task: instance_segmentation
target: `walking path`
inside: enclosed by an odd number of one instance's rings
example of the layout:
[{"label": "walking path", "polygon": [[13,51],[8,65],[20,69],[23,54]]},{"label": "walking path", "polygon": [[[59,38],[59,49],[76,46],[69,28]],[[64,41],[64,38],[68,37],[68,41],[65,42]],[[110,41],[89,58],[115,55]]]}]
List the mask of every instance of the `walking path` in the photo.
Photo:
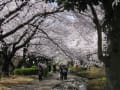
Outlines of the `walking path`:
[{"label": "walking path", "polygon": [[[51,88],[57,84],[64,82],[58,79],[59,73],[53,73],[53,77],[52,75],[51,77],[46,79],[46,80],[39,81],[37,78],[31,82],[22,84],[17,83],[19,84],[13,84],[9,87],[12,88],[9,90],[50,90]],[[77,77],[78,76],[70,75],[69,73],[68,78],[68,79],[72,79]]]}]

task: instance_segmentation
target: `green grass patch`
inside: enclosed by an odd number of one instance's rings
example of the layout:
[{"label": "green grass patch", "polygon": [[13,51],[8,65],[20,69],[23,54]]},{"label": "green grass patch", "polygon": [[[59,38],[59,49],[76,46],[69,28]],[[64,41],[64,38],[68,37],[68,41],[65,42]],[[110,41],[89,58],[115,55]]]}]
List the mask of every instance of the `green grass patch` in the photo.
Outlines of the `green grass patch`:
[{"label": "green grass patch", "polygon": [[92,67],[89,69],[84,70],[86,69],[80,69],[78,72],[74,73],[78,76],[84,77],[90,79],[94,79],[102,77],[106,76],[105,75],[105,73],[104,68],[98,68]]},{"label": "green grass patch", "polygon": [[37,68],[18,68],[14,70],[14,74],[19,75],[36,75],[37,73]]},{"label": "green grass patch", "polygon": [[105,83],[106,79],[105,77],[103,77],[99,78],[90,80],[88,80],[87,85],[87,90],[103,90],[104,88]]},{"label": "green grass patch", "polygon": [[74,72],[76,69],[76,67],[74,66],[69,66],[69,68],[70,72]]},{"label": "green grass patch", "polygon": [[[17,68],[14,70],[14,74],[17,75],[37,75],[38,73],[38,71],[37,66],[33,66],[30,68]],[[44,68],[43,72],[43,76],[46,77],[47,77],[48,73],[48,68]]]},{"label": "green grass patch", "polygon": [[88,78],[87,85],[87,90],[103,90],[105,83],[106,79],[105,74],[105,70],[106,69],[102,68],[91,67],[90,69],[86,69],[86,70],[82,68],[83,69],[79,69],[79,71],[73,73],[76,74],[78,76],[86,78]]}]

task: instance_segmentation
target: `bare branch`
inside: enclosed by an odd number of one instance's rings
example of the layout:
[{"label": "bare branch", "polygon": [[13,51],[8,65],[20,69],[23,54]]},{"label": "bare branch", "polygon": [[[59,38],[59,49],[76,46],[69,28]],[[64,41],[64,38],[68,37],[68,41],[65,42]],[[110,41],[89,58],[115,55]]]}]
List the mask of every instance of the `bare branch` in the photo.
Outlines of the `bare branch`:
[{"label": "bare branch", "polygon": [[19,42],[20,44],[20,42],[28,32],[27,31],[26,29],[24,33],[23,31],[23,33],[18,40],[18,41],[13,44],[14,46],[18,44]]},{"label": "bare branch", "polygon": [[36,33],[39,26],[38,24],[37,26],[32,33],[25,41],[23,41],[25,42],[20,45],[16,47],[15,48],[16,51],[23,47],[28,43],[29,43],[32,38]]},{"label": "bare branch", "polygon": [[99,22],[99,20],[96,12],[92,4],[90,2],[89,4],[90,8],[93,15],[94,16],[93,21],[95,24],[97,29],[98,39],[98,43],[97,41],[98,45],[98,58],[101,60],[103,60],[102,45],[102,32],[101,34],[102,30],[101,25]]},{"label": "bare branch", "polygon": [[4,20],[6,21],[2,24],[6,24],[19,15],[17,12],[16,14],[9,18],[10,19]]},{"label": "bare branch", "polygon": [[[65,51],[66,50],[64,50],[60,47],[58,43],[57,43],[51,38],[50,37],[43,29],[37,28],[44,34],[45,34],[48,39],[61,50],[69,59],[73,61],[72,57],[68,55]],[[36,25],[30,24],[31,25],[35,27],[38,27]]]},{"label": "bare branch", "polygon": [[6,19],[7,18],[8,18],[12,15],[19,11],[20,9],[21,11],[21,8],[25,7],[27,4],[27,2],[26,2],[22,4],[17,8],[12,11],[11,11],[7,14],[3,17],[5,18],[0,19],[0,26]]},{"label": "bare branch", "polygon": [[0,37],[0,41],[1,40],[6,37],[10,35],[15,33],[17,31],[22,28],[26,25],[28,24],[37,17],[39,16],[40,17],[47,16],[55,13],[62,12],[65,10],[61,9],[63,7],[60,7],[55,10],[50,12],[39,13],[35,15],[25,22],[21,24],[14,29],[4,34]]},{"label": "bare branch", "polygon": [[8,5],[8,3],[12,1],[10,0],[6,2],[0,4],[0,11],[3,10],[3,9],[7,3]]}]

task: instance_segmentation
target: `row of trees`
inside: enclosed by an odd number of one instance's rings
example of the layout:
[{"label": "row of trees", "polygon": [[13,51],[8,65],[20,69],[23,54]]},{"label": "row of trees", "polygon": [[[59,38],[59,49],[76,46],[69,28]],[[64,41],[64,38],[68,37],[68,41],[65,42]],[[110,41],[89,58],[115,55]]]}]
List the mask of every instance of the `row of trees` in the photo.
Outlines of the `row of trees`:
[{"label": "row of trees", "polygon": [[[118,68],[120,67],[120,49],[120,4],[119,0],[57,0],[57,1],[59,5],[63,5],[65,9],[70,10],[82,12],[84,12],[89,9],[91,10],[93,22],[95,24],[98,36],[98,56],[100,60],[104,62],[106,70],[107,78],[107,84],[105,90],[120,90],[120,73]],[[106,33],[108,45],[107,48],[107,54],[105,55],[103,55],[102,46],[102,32]],[[104,12],[104,18],[102,24],[99,20],[98,15],[96,11],[95,6],[99,6]],[[52,2],[54,2],[54,0],[50,0]]]},{"label": "row of trees", "polygon": [[[11,67],[12,65],[12,71],[13,71],[15,67],[12,61],[11,61],[14,56],[15,56],[16,52],[20,50],[21,49],[23,49],[23,52],[27,52],[26,51],[26,47],[28,47],[30,49],[33,45],[38,48],[36,51],[40,50],[41,44],[42,43],[37,42],[37,44],[30,43],[33,41],[33,43],[36,38],[43,38],[48,39],[52,44],[50,45],[54,47],[55,48],[53,49],[57,48],[57,50],[61,51],[60,54],[62,53],[68,58],[73,61],[77,55],[78,54],[73,51],[72,51],[65,45],[64,45],[60,39],[53,40],[46,30],[44,30],[48,25],[43,25],[45,24],[44,21],[46,17],[54,13],[63,11],[63,7],[54,8],[54,4],[52,9],[50,5],[50,7],[46,4],[43,1],[39,0],[33,3],[30,1],[23,1],[25,2],[20,1],[16,1],[16,2],[11,0],[7,1],[1,1],[1,3],[7,3],[1,7],[1,13],[4,14],[0,17],[6,20],[1,24],[1,48],[3,60],[3,64],[2,67],[3,71],[7,76],[9,73],[9,66]],[[25,57],[24,53],[23,54],[23,60],[20,61],[17,67],[21,67],[24,63],[25,61],[24,57]],[[60,20],[58,21],[62,21],[63,19],[68,20],[59,15],[57,16],[51,15],[55,18]],[[40,33],[42,33],[42,36],[40,36]],[[5,14],[7,13],[8,15]],[[8,16],[10,17],[5,17]],[[48,28],[51,29],[53,28]],[[8,67],[5,66],[7,65]],[[7,11],[6,9],[7,7]],[[10,9],[11,8],[13,9]],[[54,46],[53,45],[54,43]]]},{"label": "row of trees", "polygon": [[[70,50],[64,45],[62,43],[60,44],[51,38],[48,33],[44,30],[47,26],[48,25],[44,25],[44,20],[49,16],[55,14],[53,13],[61,12],[63,11],[63,7],[55,7],[54,5],[50,6],[42,1],[40,0],[37,1],[33,3],[30,1],[23,1],[25,2],[19,1],[8,0],[4,1],[1,1],[1,13],[3,14],[1,17],[1,19],[3,19],[1,23],[1,30],[0,41],[1,47],[2,65],[2,71],[4,74],[5,75],[9,76],[9,72],[11,71],[12,72],[16,67],[16,66],[12,60],[16,53],[17,52],[22,49],[23,49],[23,59],[18,63],[17,67],[19,67],[19,68],[24,64],[26,59],[25,58],[26,48],[28,48],[28,49],[32,46],[34,46],[40,48],[41,46],[41,45],[38,41],[36,44],[32,43],[32,41],[34,42],[36,38],[38,39],[43,38],[47,39],[52,43],[53,47],[58,48],[56,49],[60,51],[60,55],[61,53],[63,54],[68,58],[73,61],[72,53],[70,53]],[[39,36],[41,34],[44,36]],[[36,55],[38,54],[37,52]],[[10,9],[11,8],[13,9]],[[38,49],[37,50],[38,52]],[[11,68],[13,69],[10,69]]]},{"label": "row of trees", "polygon": [[[50,7],[48,12],[46,9],[44,9],[45,2],[44,4],[41,0],[36,1],[40,3],[39,5],[34,5],[35,3],[30,2],[32,1],[23,1],[25,2],[14,0],[16,1],[10,0],[3,0],[5,1],[0,1],[0,12],[3,13],[0,19],[0,27],[1,31],[0,40],[3,47],[1,48],[2,50],[2,52],[1,52],[4,59],[3,66],[3,72],[7,75],[9,75],[9,67],[4,67],[9,65],[13,66],[12,62],[11,61],[12,57],[15,55],[16,51],[23,47],[28,43],[30,42],[30,41],[37,31],[38,30],[42,30],[39,25],[45,20],[41,19],[44,18],[48,15],[58,12],[64,9],[77,11],[78,12],[83,12],[89,9],[91,10],[93,23],[95,24],[98,36],[98,56],[100,60],[104,62],[106,68],[107,80],[108,81],[107,84],[106,90],[119,90],[120,88],[120,73],[118,68],[120,67],[120,59],[119,61],[120,55],[120,29],[120,5],[119,0],[118,1],[114,0],[69,0],[57,0],[59,6],[57,9],[53,10],[55,8],[50,9]],[[106,33],[108,45],[107,50],[107,55],[103,55],[102,44],[102,32]],[[98,15],[96,11],[95,6],[99,6],[104,12],[104,18],[102,24],[99,20]],[[7,38],[11,39],[8,37],[16,34],[15,33],[19,33],[19,36],[18,34],[16,39],[15,37],[15,42],[9,42]],[[54,2],[54,0],[46,0],[46,2]],[[36,7],[41,6],[41,11],[39,11],[39,8]],[[12,10],[7,9],[12,6]],[[34,14],[31,12],[35,11]],[[42,32],[45,34],[45,33],[43,30]],[[20,34],[19,32],[23,31]],[[35,7],[34,8],[34,9],[31,8]],[[24,13],[24,14],[21,13],[25,12]],[[20,22],[17,21],[21,20],[20,21]],[[14,25],[11,24],[15,23],[14,24]],[[14,2],[14,6],[13,4]]]},{"label": "row of trees", "polygon": [[[11,0],[3,0],[5,1],[0,1],[0,11],[2,14],[1,18],[0,19],[0,33],[1,55],[3,60],[2,67],[2,71],[4,74],[5,75],[9,76],[9,66],[11,66],[13,71],[15,67],[12,61],[12,58],[15,56],[16,52],[27,45],[38,31],[43,30],[39,28],[41,28],[41,24],[44,22],[44,18],[45,18],[51,14],[61,11],[61,8],[54,8],[49,11],[46,11],[46,7],[43,6],[48,6],[45,3],[40,0],[37,1],[33,3],[32,2],[28,0],[24,1],[16,0],[15,1]],[[38,2],[40,6],[41,4],[41,9],[39,10],[37,9],[40,9],[35,7]]]}]

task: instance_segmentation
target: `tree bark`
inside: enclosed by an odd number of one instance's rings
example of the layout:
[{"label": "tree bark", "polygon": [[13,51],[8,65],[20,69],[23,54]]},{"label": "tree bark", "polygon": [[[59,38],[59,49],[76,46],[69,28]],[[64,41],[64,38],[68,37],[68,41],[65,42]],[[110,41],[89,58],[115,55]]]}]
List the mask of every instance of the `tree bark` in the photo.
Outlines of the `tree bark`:
[{"label": "tree bark", "polygon": [[117,6],[114,6],[113,11],[113,15],[112,19],[113,19],[112,23],[111,27],[112,25],[112,30],[110,33],[111,38],[110,36],[111,43],[110,48],[111,46],[110,59],[110,65],[109,69],[110,73],[107,74],[110,74],[109,81],[110,79],[111,86],[111,90],[120,90],[120,69],[119,71],[120,65],[120,5]]},{"label": "tree bark", "polygon": [[9,76],[9,66],[10,62],[7,57],[3,59],[5,60],[4,61],[2,67],[2,71],[4,76]]},{"label": "tree bark", "polygon": [[106,67],[106,73],[107,81],[105,90],[120,90],[120,69],[119,71],[120,65],[120,34],[118,38],[113,37],[115,38],[114,39],[111,44],[112,44],[112,49],[111,56],[109,60],[110,66],[108,67]]},{"label": "tree bark", "polygon": [[[4,59],[2,66],[2,71],[4,76],[9,76],[10,72],[13,72],[15,68],[14,64],[12,62],[12,56],[11,58],[8,56],[2,58]],[[11,69],[10,71],[10,67],[11,65]]]},{"label": "tree bark", "polygon": [[101,23],[100,25],[99,20],[95,9],[91,3],[89,3],[90,8],[93,16],[93,21],[96,26],[98,38],[98,42],[97,43],[98,47],[98,51],[97,55],[98,53],[98,58],[102,61],[103,61],[102,58],[103,57],[102,50],[102,32]]},{"label": "tree bark", "polygon": [[92,11],[93,17],[94,15],[95,22],[94,22],[97,28],[98,32],[98,55],[99,59],[102,59],[103,63],[104,61],[106,72],[106,76],[107,78],[105,90],[120,90],[120,69],[119,71],[120,65],[120,13],[119,6],[114,7],[114,8],[113,10],[111,6],[113,5],[110,5],[112,1],[110,1],[108,2],[110,3],[105,3],[107,2],[109,1],[103,2],[106,4],[104,5],[106,10],[104,11],[107,13],[105,13],[108,20],[108,25],[109,23],[112,28],[112,30],[109,30],[109,36],[108,36],[110,40],[110,44],[108,48],[110,49],[109,56],[107,57],[103,57],[102,54],[102,44],[101,33],[102,31],[100,27],[99,29],[100,25],[98,21],[97,14],[96,14],[94,9],[92,5],[90,4],[89,4]]}]

